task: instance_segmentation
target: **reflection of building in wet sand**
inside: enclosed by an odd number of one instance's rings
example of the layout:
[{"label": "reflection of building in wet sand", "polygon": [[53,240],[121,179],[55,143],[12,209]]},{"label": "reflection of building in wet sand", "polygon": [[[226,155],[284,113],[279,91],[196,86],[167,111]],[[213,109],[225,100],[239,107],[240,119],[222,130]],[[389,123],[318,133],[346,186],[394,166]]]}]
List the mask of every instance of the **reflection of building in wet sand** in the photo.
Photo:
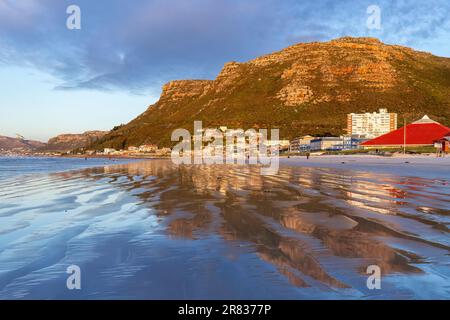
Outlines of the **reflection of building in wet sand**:
[{"label": "reflection of building in wet sand", "polygon": [[174,165],[169,161],[140,161],[138,162],[133,162],[128,164],[108,166],[104,167],[104,172],[108,174],[122,172],[128,175],[137,176],[161,176],[165,174],[174,170]]},{"label": "reflection of building in wet sand", "polygon": [[376,183],[378,184],[371,183],[367,181],[355,181],[350,189],[346,192],[347,198],[346,202],[352,206],[376,212],[381,214],[392,215],[396,215],[396,205],[402,205],[406,203],[400,200],[406,199],[406,191],[391,185],[382,184]]},{"label": "reflection of building in wet sand", "polygon": [[182,185],[190,186],[198,192],[204,192],[217,191],[224,193],[228,190],[240,190],[247,189],[249,190],[262,187],[263,179],[261,175],[259,166],[217,165],[187,165],[175,166],[169,161],[163,161],[153,160],[122,165],[110,166],[104,168],[104,173],[116,173],[119,171],[126,171],[127,175],[138,176],[149,176],[162,177],[169,175],[177,174]]},{"label": "reflection of building in wet sand", "polygon": [[184,166],[180,168],[180,172],[181,178],[185,184],[191,184],[193,189],[200,193],[211,192],[219,192],[225,195],[227,191],[236,190],[248,190],[262,187],[263,178],[258,167],[230,166],[229,167],[217,165],[211,166],[203,166],[199,167],[193,166]]}]

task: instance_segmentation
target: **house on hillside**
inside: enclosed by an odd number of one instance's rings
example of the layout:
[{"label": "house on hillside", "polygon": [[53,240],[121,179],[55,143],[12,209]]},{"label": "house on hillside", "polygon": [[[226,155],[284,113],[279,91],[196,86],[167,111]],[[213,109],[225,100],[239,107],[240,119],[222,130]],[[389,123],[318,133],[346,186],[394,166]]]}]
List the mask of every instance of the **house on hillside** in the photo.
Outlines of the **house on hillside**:
[{"label": "house on hillside", "polygon": [[158,146],[153,144],[144,144],[139,147],[139,152],[146,153],[156,153],[154,152],[158,151]]},{"label": "house on hillside", "polygon": [[116,149],[110,148],[104,148],[104,149],[103,153],[107,155],[112,154],[118,151],[114,150]]}]

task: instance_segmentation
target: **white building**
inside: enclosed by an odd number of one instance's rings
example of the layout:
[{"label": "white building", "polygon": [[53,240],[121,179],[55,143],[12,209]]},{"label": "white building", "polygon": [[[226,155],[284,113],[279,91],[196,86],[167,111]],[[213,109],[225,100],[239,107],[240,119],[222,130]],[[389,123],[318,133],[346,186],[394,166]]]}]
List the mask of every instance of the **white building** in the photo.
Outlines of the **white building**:
[{"label": "white building", "polygon": [[332,150],[338,150],[342,149],[343,142],[343,138],[341,137],[320,137],[310,141],[310,149],[311,151]]},{"label": "white building", "polygon": [[157,151],[158,150],[158,146],[153,144],[145,144],[140,146],[139,147],[139,152],[144,153],[153,153]]},{"label": "white building", "polygon": [[271,150],[286,151],[289,149],[290,145],[290,140],[266,140],[264,143],[265,146]]},{"label": "white building", "polygon": [[312,140],[316,139],[315,137],[308,135],[300,137],[298,137],[294,138],[290,143],[290,152],[296,153],[307,151],[311,150],[310,149],[310,144]]},{"label": "white building", "polygon": [[104,149],[103,153],[106,154],[111,154],[117,152],[115,149],[111,148],[104,148]]},{"label": "white building", "polygon": [[397,113],[388,113],[387,109],[379,109],[379,112],[358,114],[352,113],[348,114],[347,123],[347,135],[355,135],[364,136],[367,138],[375,138],[384,134],[388,133],[397,129]]}]

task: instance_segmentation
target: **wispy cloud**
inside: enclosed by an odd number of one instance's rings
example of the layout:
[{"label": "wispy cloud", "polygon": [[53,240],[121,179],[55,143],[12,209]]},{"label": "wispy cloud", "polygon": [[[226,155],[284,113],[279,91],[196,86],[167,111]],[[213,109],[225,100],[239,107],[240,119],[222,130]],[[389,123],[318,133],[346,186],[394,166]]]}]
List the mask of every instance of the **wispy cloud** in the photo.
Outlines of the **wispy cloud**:
[{"label": "wispy cloud", "polygon": [[[246,60],[297,42],[321,41],[345,35],[362,36],[376,36],[390,43],[399,43],[443,55],[450,55],[450,50],[442,47],[442,42],[450,37],[449,27],[450,5],[447,0],[421,1],[353,1],[235,0],[135,0],[131,2],[123,0],[94,1],[86,0],[0,0],[0,63],[32,66],[56,76],[60,81],[55,88],[61,90],[91,89],[96,90],[124,90],[135,93],[151,92],[159,89],[161,84],[171,79],[184,78],[211,78],[217,73],[224,62],[231,60]],[[374,32],[367,30],[365,23],[367,18],[366,9],[371,3],[381,6],[383,30]],[[82,30],[68,31],[65,26],[67,6],[74,3],[80,6],[82,11]]]}]

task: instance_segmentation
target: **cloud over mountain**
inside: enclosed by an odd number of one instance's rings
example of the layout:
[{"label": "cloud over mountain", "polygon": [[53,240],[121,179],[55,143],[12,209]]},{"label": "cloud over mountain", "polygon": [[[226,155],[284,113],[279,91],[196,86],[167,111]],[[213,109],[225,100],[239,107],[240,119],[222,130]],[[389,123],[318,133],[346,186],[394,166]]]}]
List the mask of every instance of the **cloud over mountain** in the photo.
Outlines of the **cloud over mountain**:
[{"label": "cloud over mountain", "polygon": [[[389,43],[400,43],[437,54],[450,56],[450,49],[443,48],[443,43],[450,38],[450,5],[446,0],[423,1],[378,1],[382,12],[382,31],[373,31],[366,29],[367,9],[372,1],[347,1],[241,0],[140,0],[130,1],[116,0],[100,1],[78,0],[24,0],[20,1],[4,0],[0,2],[0,63],[30,66],[52,74],[61,81],[55,87],[62,90],[92,89],[99,90],[118,89],[140,94],[158,90],[163,83],[171,79],[196,78],[212,78],[220,69],[224,62],[234,60],[242,61],[299,42],[326,40],[344,35],[361,36],[376,36]],[[72,4],[80,5],[82,15],[82,30],[68,30],[66,26],[66,7]]]}]

